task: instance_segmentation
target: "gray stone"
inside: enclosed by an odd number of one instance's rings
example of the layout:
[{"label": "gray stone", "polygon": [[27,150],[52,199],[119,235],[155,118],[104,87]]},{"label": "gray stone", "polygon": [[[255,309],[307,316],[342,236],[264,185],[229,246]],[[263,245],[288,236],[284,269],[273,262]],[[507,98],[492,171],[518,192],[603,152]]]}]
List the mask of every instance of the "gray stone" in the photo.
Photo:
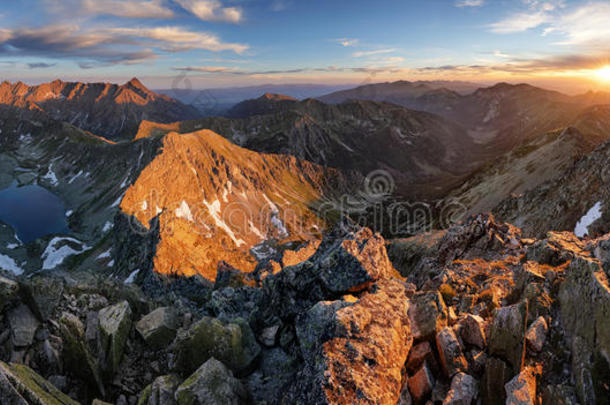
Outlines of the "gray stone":
[{"label": "gray stone", "polygon": [[280,324],[265,328],[264,328],[261,333],[259,337],[260,342],[264,344],[265,346],[270,347],[274,346],[276,342],[277,335],[280,327]]},{"label": "gray stone", "polygon": [[468,366],[462,350],[461,345],[454,332],[450,327],[446,327],[439,332],[436,337],[437,350],[438,350],[441,363],[445,375],[450,378],[457,373],[461,371],[466,371]]},{"label": "gray stone", "polygon": [[180,383],[178,376],[174,375],[164,375],[156,378],[151,385],[149,395],[146,401],[140,400],[139,405],[176,405],[175,393]]},{"label": "gray stone", "polygon": [[440,292],[421,292],[413,295],[408,312],[411,321],[413,337],[415,340],[420,339],[426,339],[431,337],[447,325],[448,321],[447,309]]},{"label": "gray stone", "polygon": [[465,343],[476,346],[481,349],[485,348],[486,344],[486,338],[484,328],[484,320],[480,316],[468,314],[463,318],[459,322],[460,331],[460,335]]},{"label": "gray stone", "polygon": [[145,341],[151,348],[158,349],[165,347],[173,340],[180,325],[180,321],[178,315],[174,309],[170,307],[162,307],[156,309],[139,320],[136,325],[136,329]]},{"label": "gray stone", "polygon": [[512,371],[508,365],[503,361],[499,359],[491,357],[486,362],[484,374],[482,379],[481,394],[482,403],[493,405],[503,405],[506,397],[505,393],[504,386],[510,379],[512,376]]},{"label": "gray stone", "polygon": [[78,405],[78,403],[63,393],[51,383],[36,373],[27,366],[19,364],[7,364],[0,361],[0,400],[1,404],[22,405]]},{"label": "gray stone", "polygon": [[489,354],[506,359],[512,366],[514,370],[520,370],[525,352],[525,332],[527,317],[527,302],[522,302],[513,305],[497,309],[491,327],[489,343]]},{"label": "gray stone", "polygon": [[506,397],[506,405],[532,405],[536,404],[536,378],[534,369],[530,367],[526,367],[517,375],[505,385]]},{"label": "gray stone", "polygon": [[9,323],[11,330],[11,336],[13,345],[19,347],[25,347],[31,345],[34,339],[36,331],[40,324],[38,320],[31,311],[25,304],[22,304],[17,307],[9,311],[8,316]]},{"label": "gray stone", "polygon": [[231,369],[236,372],[241,372],[248,369],[261,350],[250,327],[245,321],[238,319],[230,323],[225,323],[215,318],[204,317],[187,331],[180,331],[175,342],[176,368],[181,372],[187,375],[195,370],[205,362],[212,357],[219,359]]},{"label": "gray stone", "polygon": [[0,276],[0,312],[3,310],[7,303],[8,303],[16,297],[19,289],[18,283],[14,281]]},{"label": "gray stone", "polygon": [[103,370],[109,374],[113,374],[118,368],[122,358],[127,338],[131,327],[132,319],[132,311],[127,301],[123,301],[115,305],[104,308],[99,311],[98,318],[99,322],[98,337],[99,354]]},{"label": "gray stone", "polygon": [[539,317],[530,326],[526,334],[526,338],[528,346],[533,350],[537,352],[541,351],[545,342],[548,330],[548,327],[544,317]]},{"label": "gray stone", "polygon": [[443,402],[443,405],[469,405],[473,403],[478,395],[478,382],[471,376],[462,372],[455,374],[452,380],[450,389],[446,397]]},{"label": "gray stone", "polygon": [[85,339],[85,331],[82,322],[74,315],[70,313],[64,313],[59,321],[62,340],[63,344],[62,355],[65,370],[78,377],[97,387],[100,394],[104,395],[105,391],[101,376],[99,364],[90,351]]},{"label": "gray stone", "polygon": [[178,405],[232,405],[245,404],[247,401],[247,393],[241,382],[234,377],[230,370],[219,361],[211,357],[185,381],[179,386],[175,394],[175,398]]}]

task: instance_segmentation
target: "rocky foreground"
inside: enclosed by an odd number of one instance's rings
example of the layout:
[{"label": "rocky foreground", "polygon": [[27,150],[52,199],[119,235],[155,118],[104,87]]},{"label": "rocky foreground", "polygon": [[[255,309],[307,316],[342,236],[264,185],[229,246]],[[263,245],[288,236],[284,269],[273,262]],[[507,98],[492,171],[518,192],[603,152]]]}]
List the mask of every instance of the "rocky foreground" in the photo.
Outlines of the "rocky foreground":
[{"label": "rocky foreground", "polygon": [[610,287],[607,276],[610,266],[610,237],[582,241],[570,233],[550,233],[542,240],[522,238],[519,228],[497,222],[490,216],[479,216],[449,230],[390,242],[366,229],[338,230],[327,236],[309,260],[274,273],[261,271],[247,275],[221,262],[213,289],[196,277],[167,284],[138,286],[81,274],[41,273],[19,280],[0,277],[0,396],[2,404],[103,404],[102,400],[118,404],[479,404],[604,404],[610,399]]}]

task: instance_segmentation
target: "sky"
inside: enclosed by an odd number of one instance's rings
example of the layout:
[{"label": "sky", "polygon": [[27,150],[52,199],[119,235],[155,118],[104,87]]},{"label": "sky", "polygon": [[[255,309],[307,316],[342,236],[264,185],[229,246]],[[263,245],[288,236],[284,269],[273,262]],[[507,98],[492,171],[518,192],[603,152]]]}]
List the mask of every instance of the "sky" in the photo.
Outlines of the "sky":
[{"label": "sky", "polygon": [[194,88],[231,87],[276,83],[358,84],[399,80],[461,80],[489,84],[501,81],[530,83],[574,93],[589,90],[610,90],[610,19],[610,1],[549,0],[212,0],[4,0],[0,4],[0,75],[3,80],[38,83],[56,79],[69,80],[122,82],[136,76],[150,88],[170,88],[186,82]]}]

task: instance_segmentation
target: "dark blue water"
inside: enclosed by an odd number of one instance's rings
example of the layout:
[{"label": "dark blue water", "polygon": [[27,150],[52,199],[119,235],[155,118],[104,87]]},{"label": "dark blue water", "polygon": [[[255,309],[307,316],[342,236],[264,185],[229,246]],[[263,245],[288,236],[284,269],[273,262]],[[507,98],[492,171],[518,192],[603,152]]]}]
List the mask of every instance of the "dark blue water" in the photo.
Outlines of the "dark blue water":
[{"label": "dark blue water", "polygon": [[14,183],[8,188],[0,190],[0,220],[10,225],[16,232],[22,242],[27,243],[37,238],[54,233],[69,233],[63,204],[59,197],[44,188],[37,185],[30,185],[19,187]]}]

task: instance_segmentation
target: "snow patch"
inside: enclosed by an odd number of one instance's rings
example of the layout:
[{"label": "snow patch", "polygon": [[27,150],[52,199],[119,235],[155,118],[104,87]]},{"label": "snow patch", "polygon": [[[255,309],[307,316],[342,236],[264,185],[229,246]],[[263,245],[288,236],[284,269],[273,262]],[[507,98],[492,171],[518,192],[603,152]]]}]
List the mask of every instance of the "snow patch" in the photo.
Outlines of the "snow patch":
[{"label": "snow patch", "polygon": [[113,229],[114,225],[114,224],[109,221],[105,223],[103,227],[102,232],[105,233]]},{"label": "snow patch", "polygon": [[221,210],[220,201],[216,200],[209,204],[207,200],[203,200],[204,203],[208,209],[210,214],[214,220],[217,226],[225,231],[238,247],[246,243],[241,239],[237,239],[234,233],[231,229],[221,218],[220,214]]},{"label": "snow patch", "polygon": [[[55,237],[50,241],[42,255],[43,263],[42,270],[46,270],[53,269],[62,264],[64,260],[68,257],[76,254],[80,254],[90,249],[91,248],[87,246],[80,241],[76,239],[68,237]],[[56,246],[62,242],[71,242],[80,246],[80,248],[75,249],[67,245],[59,247]]]},{"label": "snow patch", "polygon": [[574,230],[574,234],[578,237],[581,238],[588,234],[588,227],[603,216],[601,211],[603,202],[599,201],[578,221]]},{"label": "snow patch", "polygon": [[181,204],[175,211],[175,215],[176,217],[185,219],[191,222],[194,222],[192,214],[189,206],[186,202],[185,200],[182,200]]},{"label": "snow patch", "polygon": [[124,281],[124,284],[127,284],[134,283],[136,277],[140,270],[138,268],[131,273],[129,275]]},{"label": "snow patch", "polygon": [[101,259],[110,258],[111,256],[111,249],[108,249],[108,250],[102,253],[98,256],[97,255],[97,259]]},{"label": "snow patch", "polygon": [[15,260],[8,256],[0,254],[0,269],[3,269],[8,271],[16,275],[20,275],[23,273],[23,269],[19,267],[15,261]]},{"label": "snow patch", "polygon": [[52,184],[50,185],[56,186],[60,183],[59,182],[56,175],[52,169],[53,164],[51,163],[49,166],[47,173],[41,178],[47,180]]},{"label": "snow patch", "polygon": [[111,208],[114,208],[119,206],[123,198],[123,195],[124,194],[120,195],[116,201],[111,205]]},{"label": "snow patch", "polygon": [[78,178],[83,174],[83,170],[81,170],[67,182],[69,183],[67,184],[71,184]]}]

